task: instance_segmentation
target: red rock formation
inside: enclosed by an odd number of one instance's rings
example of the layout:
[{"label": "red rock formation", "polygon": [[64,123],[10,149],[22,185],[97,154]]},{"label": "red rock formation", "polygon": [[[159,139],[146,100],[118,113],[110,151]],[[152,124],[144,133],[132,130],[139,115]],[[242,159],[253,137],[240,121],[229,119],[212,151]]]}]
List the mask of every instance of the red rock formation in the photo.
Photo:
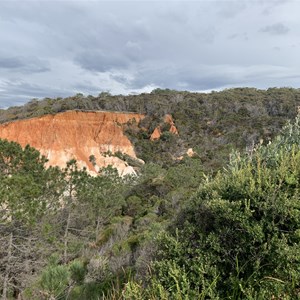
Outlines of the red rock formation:
[{"label": "red rock formation", "polygon": [[[173,135],[174,134],[178,135],[178,131],[174,123],[172,116],[170,114],[166,114],[164,118],[164,123],[166,123],[170,124],[170,126],[169,133],[170,131]],[[159,139],[162,133],[161,131],[161,127],[159,126],[157,126],[151,135],[150,138],[151,141]]]},{"label": "red rock formation", "polygon": [[[125,162],[116,157],[104,155],[103,153],[108,152],[114,153],[118,151],[127,154],[132,157],[136,158],[133,146],[130,141],[123,132],[122,124],[134,119],[138,122],[145,116],[139,114],[131,113],[105,112],[91,112],[69,111],[53,115],[48,115],[40,117],[12,122],[0,125],[0,138],[20,143],[23,147],[28,144],[37,149],[49,159],[48,164],[61,167],[65,166],[67,161],[73,158],[77,160],[79,167],[85,167],[92,172],[96,172],[101,167],[112,165],[118,169],[121,175],[134,172],[132,167],[127,166]],[[94,155],[96,159],[96,167],[89,160],[90,155]]]},{"label": "red rock formation", "polygon": [[174,134],[178,135],[178,131],[174,123],[172,116],[170,114],[166,114],[168,115],[165,115],[164,120],[164,122],[170,124],[171,128],[170,126],[169,132],[173,133]]},{"label": "red rock formation", "polygon": [[158,128],[157,126],[151,135],[150,138],[151,141],[159,139],[161,135],[161,130],[159,125]]}]

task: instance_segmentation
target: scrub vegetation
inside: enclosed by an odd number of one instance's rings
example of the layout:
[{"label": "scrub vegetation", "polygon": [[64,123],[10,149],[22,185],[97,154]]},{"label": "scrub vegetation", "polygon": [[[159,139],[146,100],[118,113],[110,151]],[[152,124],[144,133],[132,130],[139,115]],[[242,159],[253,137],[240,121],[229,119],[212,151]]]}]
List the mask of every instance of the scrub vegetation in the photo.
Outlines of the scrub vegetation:
[{"label": "scrub vegetation", "polygon": [[[75,160],[71,160],[63,170],[53,167],[45,168],[46,159],[28,145],[24,148],[13,142],[0,139],[0,291],[3,299],[177,299],[300,299],[300,203],[299,199],[300,177],[300,116],[296,114],[300,101],[300,91],[293,89],[270,89],[266,91],[244,88],[201,94],[168,90],[155,90],[150,94],[131,96],[112,96],[104,92],[97,97],[78,95],[64,99],[33,100],[24,106],[1,111],[0,118],[3,122],[73,109],[134,111],[147,114],[140,124],[128,123],[125,129],[136,149],[137,155],[146,162],[138,167],[138,176],[119,177],[117,171],[111,167],[100,170],[98,176],[91,176],[84,170],[79,170]],[[167,125],[163,123],[164,114],[171,114],[180,135],[169,134]],[[159,124],[163,134],[159,140],[150,141],[150,135]],[[193,148],[194,153],[191,158],[185,154],[188,148]]]}]

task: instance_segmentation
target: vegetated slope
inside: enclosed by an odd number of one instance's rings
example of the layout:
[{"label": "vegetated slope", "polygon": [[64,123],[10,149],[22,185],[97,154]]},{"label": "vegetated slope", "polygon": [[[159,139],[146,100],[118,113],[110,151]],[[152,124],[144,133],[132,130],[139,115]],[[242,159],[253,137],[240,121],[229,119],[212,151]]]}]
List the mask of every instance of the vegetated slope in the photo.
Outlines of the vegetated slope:
[{"label": "vegetated slope", "polygon": [[[180,92],[169,90],[155,90],[150,94],[123,96],[112,96],[107,93],[103,93],[96,97],[79,95],[63,99],[51,99],[47,98],[40,101],[34,100],[22,107],[15,107],[0,111],[0,121],[6,121],[27,118],[74,109],[92,110],[129,111],[147,115],[140,124],[140,129],[127,127],[128,136],[134,144],[137,156],[147,162],[157,162],[163,165],[168,165],[181,156],[191,147],[200,158],[206,170],[220,168],[227,159],[232,147],[243,149],[250,147],[262,138],[267,141],[278,132],[287,119],[295,117],[297,108],[300,104],[300,89],[284,88],[273,88],[266,90],[259,90],[252,88],[236,88],[207,94],[199,93]],[[169,125],[164,123],[163,118],[167,113],[172,116],[179,134],[178,136],[173,136],[168,133]],[[150,141],[150,136],[158,125],[161,125],[162,137],[154,142]]]},{"label": "vegetated slope", "polygon": [[[140,114],[130,113],[94,112],[69,111],[53,115],[49,115],[2,124],[0,126],[0,138],[18,142],[24,147],[28,144],[37,149],[49,160],[47,165],[57,166],[64,168],[69,160],[76,159],[79,167],[85,167],[90,171],[95,173],[98,172],[100,167],[106,167],[110,165],[117,168],[120,174],[124,175],[129,173],[133,173],[134,169],[121,159],[112,155],[118,152],[122,153],[132,158],[132,160],[137,159],[132,144],[123,131],[123,126],[128,122],[139,122],[144,116]],[[93,155],[93,161],[89,158]]]},{"label": "vegetated slope", "polygon": [[[156,188],[159,180],[171,185],[175,173],[179,179],[185,169],[191,178],[195,165],[182,162],[170,173],[153,165],[142,175],[141,181],[135,182],[124,180],[108,169],[102,176],[92,177],[76,168],[72,161],[62,173],[57,169],[43,169],[44,160],[37,151],[29,147],[21,148],[18,144],[0,140],[0,191],[6,190],[6,194],[0,194],[0,209],[2,220],[0,246],[1,275],[0,288],[2,294],[11,298],[38,299],[58,298],[63,299],[209,299],[290,299],[299,299],[300,261],[299,249],[300,215],[299,195],[300,173],[300,115],[295,123],[287,125],[276,139],[267,145],[258,145],[250,152],[242,154],[234,151],[230,165],[213,177],[198,178],[199,187],[176,211],[165,195],[142,199],[136,191],[141,184],[150,189]],[[193,186],[186,176],[186,181],[174,183],[183,187]],[[173,198],[178,190],[173,190]]]},{"label": "vegetated slope", "polygon": [[[215,170],[224,163],[223,159],[235,144],[243,148],[248,142],[238,142],[246,123],[257,124],[258,128],[247,127],[246,132],[254,130],[256,136],[249,136],[249,145],[262,136],[266,139],[280,129],[279,124],[296,113],[298,102],[298,90],[288,89],[261,91],[250,89],[240,89],[209,94],[201,103],[199,94],[158,90],[150,95],[121,97],[127,104],[127,109],[143,96],[149,110],[147,116],[136,127],[129,122],[124,128],[146,162],[141,168],[140,176],[135,178],[121,178],[110,167],[95,178],[78,169],[74,161],[69,162],[66,169],[44,168],[44,161],[34,149],[0,140],[0,215],[1,219],[0,258],[0,291],[4,297],[31,299],[59,298],[80,299],[148,299],[174,299],[198,297],[215,299],[227,297],[234,299],[264,297],[296,295],[298,290],[298,246],[299,236],[298,207],[299,156],[298,152],[299,131],[285,131],[296,133],[266,147],[262,144],[256,158],[242,159],[240,155],[233,156],[231,167],[211,178],[203,175],[203,171]],[[251,114],[237,120],[242,111],[232,112],[233,107],[241,105],[243,94],[251,103]],[[236,135],[225,132],[220,136],[214,136],[208,126],[215,129],[218,124],[223,124],[223,128],[236,130]],[[109,110],[123,102],[118,98],[102,95],[96,102],[104,97]],[[163,122],[167,113],[171,113],[179,135],[173,135],[168,132],[172,124]],[[198,154],[177,159],[177,155],[192,146]],[[210,119],[218,109],[211,110],[213,103],[221,105],[222,111],[211,124]],[[149,137],[159,125],[162,134],[158,140],[150,141]],[[91,97],[76,96],[70,103],[77,105]],[[221,147],[230,137],[235,138],[227,148]],[[262,124],[271,132],[260,132]],[[232,101],[223,97],[229,93],[232,97]],[[210,152],[201,152],[206,146]],[[34,103],[38,108],[43,101]],[[38,111],[32,110],[28,118]],[[259,97],[268,94],[267,100]],[[129,99],[134,100],[129,106]]]},{"label": "vegetated slope", "polygon": [[231,163],[213,178],[207,178],[178,215],[176,219],[169,227],[168,231],[158,239],[159,249],[156,254],[154,263],[148,277],[146,276],[143,283],[130,281],[126,289],[127,299],[279,299],[291,300],[300,298],[300,252],[300,205],[299,198],[300,176],[300,114],[294,123],[286,125],[280,135],[267,145],[258,145],[249,153],[233,153]]}]

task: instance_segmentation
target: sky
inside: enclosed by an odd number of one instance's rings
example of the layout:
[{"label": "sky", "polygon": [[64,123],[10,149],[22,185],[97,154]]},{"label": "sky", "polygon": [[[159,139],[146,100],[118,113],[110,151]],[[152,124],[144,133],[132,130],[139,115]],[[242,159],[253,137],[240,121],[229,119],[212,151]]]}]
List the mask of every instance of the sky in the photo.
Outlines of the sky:
[{"label": "sky", "polygon": [[77,93],[96,95],[104,91],[114,94],[128,94],[148,92],[156,88],[164,88],[193,91],[208,91],[236,87],[253,87],[261,89],[272,87],[292,87],[299,88],[300,70],[300,0],[249,0],[227,1],[223,0],[181,1],[124,1],[80,1],[12,0],[6,1],[0,0],[0,108],[24,104],[34,98],[73,96]]}]

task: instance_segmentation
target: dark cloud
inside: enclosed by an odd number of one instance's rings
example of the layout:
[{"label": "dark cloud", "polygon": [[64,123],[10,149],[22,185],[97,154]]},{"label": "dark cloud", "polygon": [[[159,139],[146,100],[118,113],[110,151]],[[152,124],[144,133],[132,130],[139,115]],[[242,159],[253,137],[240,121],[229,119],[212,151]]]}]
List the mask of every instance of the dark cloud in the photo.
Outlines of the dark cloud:
[{"label": "dark cloud", "polygon": [[[129,77],[124,74],[111,74],[110,77],[111,79],[120,83],[124,85],[130,85],[132,88],[133,86],[131,83],[131,81]],[[139,86],[135,86],[135,88],[141,88],[148,84],[144,82],[143,84]]]},{"label": "dark cloud", "polygon": [[128,67],[129,62],[128,61],[124,56],[113,53],[103,53],[96,51],[87,51],[78,55],[74,60],[77,63],[83,68],[87,70],[95,71],[100,72],[104,72],[109,71],[113,69],[123,69],[127,67]]},{"label": "dark cloud", "polygon": [[34,98],[54,97],[59,97],[71,95],[74,93],[72,90],[61,90],[61,89],[45,85],[44,86],[35,84],[31,84],[23,80],[15,80],[13,81],[4,81],[0,82],[0,108],[5,108],[11,106],[20,104],[28,101]]},{"label": "dark cloud", "polygon": [[101,72],[105,72],[109,71],[129,68],[133,64],[135,64],[144,61],[147,57],[147,53],[142,53],[142,46],[140,46],[140,43],[129,40],[120,45],[118,45],[109,49],[107,49],[104,47],[98,49],[88,50],[83,51],[74,57],[74,62],[79,65],[83,68],[87,70]]},{"label": "dark cloud", "polygon": [[37,58],[28,58],[20,56],[21,57],[1,57],[0,55],[0,69],[13,70],[18,71],[22,73],[33,73],[38,72],[36,73],[50,71],[50,69],[47,62],[41,60]]},{"label": "dark cloud", "polygon": [[287,34],[290,30],[288,27],[281,23],[274,23],[276,24],[269,25],[264,27],[260,29],[260,32],[267,33],[274,35],[283,35]]},{"label": "dark cloud", "polygon": [[20,59],[16,58],[1,58],[0,56],[0,68],[5,69],[16,69],[24,67],[24,64]]}]

